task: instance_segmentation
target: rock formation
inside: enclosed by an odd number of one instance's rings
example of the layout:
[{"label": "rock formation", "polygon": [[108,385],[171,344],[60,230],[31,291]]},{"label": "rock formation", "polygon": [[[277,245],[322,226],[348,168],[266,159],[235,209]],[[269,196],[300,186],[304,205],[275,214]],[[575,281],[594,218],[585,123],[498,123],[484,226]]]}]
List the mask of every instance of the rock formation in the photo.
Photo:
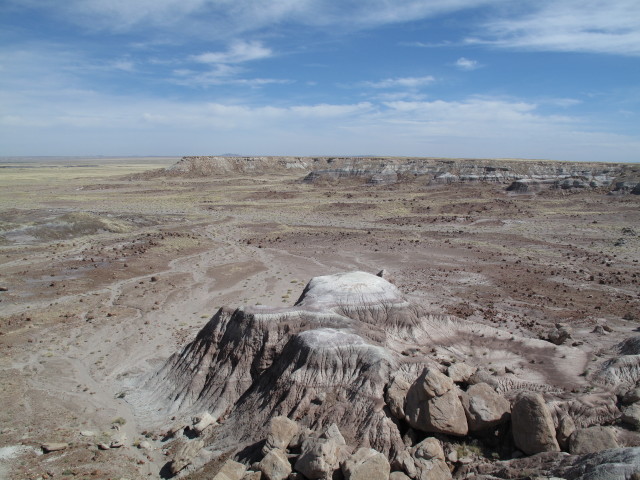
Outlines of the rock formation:
[{"label": "rock formation", "polygon": [[[207,451],[236,451],[236,459],[255,463],[265,478],[287,478],[289,465],[306,479],[327,478],[340,470],[350,478],[360,478],[372,469],[386,469],[383,456],[400,478],[400,471],[410,478],[451,478],[450,466],[461,465],[456,455],[443,456],[441,441],[452,445],[471,432],[493,445],[510,439],[502,433],[511,415],[511,431],[516,447],[527,455],[564,450],[584,451],[584,438],[598,437],[598,445],[611,446],[606,433],[587,428],[612,422],[621,415],[617,407],[616,385],[590,382],[583,374],[587,358],[583,350],[538,339],[520,337],[498,329],[446,315],[435,315],[407,301],[398,288],[382,277],[363,272],[349,272],[312,278],[293,307],[273,308],[259,306],[219,310],[190,343],[169,359],[162,368],[126,398],[154,416],[157,423],[176,416],[175,424],[186,425],[194,413],[207,412],[196,425],[203,436],[184,445],[171,468],[177,472],[187,467],[204,440]],[[630,340],[612,353],[624,352],[635,358],[636,344]],[[509,367],[518,364],[517,375]],[[403,354],[411,347],[412,355]]]},{"label": "rock formation", "polygon": [[415,179],[435,184],[447,184],[465,182],[490,182],[507,184],[507,190],[516,193],[530,193],[544,189],[577,190],[591,188],[602,188],[617,193],[640,193],[640,169],[631,164],[596,163],[530,160],[476,159],[459,159],[403,157],[280,157],[199,156],[182,158],[179,162],[160,173],[169,175],[197,176],[263,174],[299,174],[307,183],[352,179],[372,184],[388,184]]}]

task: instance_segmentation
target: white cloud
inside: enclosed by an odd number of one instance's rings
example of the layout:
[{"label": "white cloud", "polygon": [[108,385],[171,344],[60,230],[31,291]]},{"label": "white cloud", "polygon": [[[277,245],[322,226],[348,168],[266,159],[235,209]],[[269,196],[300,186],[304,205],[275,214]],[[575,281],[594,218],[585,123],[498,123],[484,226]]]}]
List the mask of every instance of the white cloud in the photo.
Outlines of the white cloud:
[{"label": "white cloud", "polygon": [[[107,29],[115,31],[126,31],[135,28],[160,28],[170,32],[178,31],[183,36],[193,35],[222,38],[263,28],[276,27],[286,22],[310,26],[352,30],[433,17],[438,15],[508,0],[405,0],[401,2],[390,2],[386,0],[370,0],[366,2],[351,0],[340,2],[328,0],[242,0],[67,0],[63,3],[46,0],[8,0],[19,6],[42,9],[91,29]],[[176,30],[175,25],[183,25],[184,29]]]},{"label": "white cloud", "polygon": [[236,41],[229,48],[226,52],[209,52],[189,57],[196,62],[210,64],[218,64],[239,63],[271,57],[273,53],[271,49],[263,46],[261,42],[252,41],[254,42]]},{"label": "white cloud", "polygon": [[110,67],[114,69],[128,72],[132,72],[135,71],[135,63],[129,60],[118,60],[111,63]]},{"label": "white cloud", "polygon": [[461,57],[455,62],[455,66],[462,70],[470,71],[473,70],[480,68],[481,66],[478,61],[465,58],[466,57]]},{"label": "white cloud", "polygon": [[66,154],[159,154],[215,153],[230,151],[253,154],[357,154],[368,153],[401,155],[551,158],[573,160],[637,161],[640,139],[603,132],[583,118],[543,113],[536,103],[496,97],[471,97],[453,101],[438,99],[427,101],[398,100],[385,102],[335,103],[299,103],[288,105],[261,103],[249,104],[236,100],[204,102],[139,97],[123,97],[48,85],[46,91],[27,90],[1,93],[0,140],[5,155]]},{"label": "white cloud", "polygon": [[585,52],[640,56],[640,2],[636,0],[546,0],[528,3],[533,8],[528,12],[510,16],[498,17],[485,24],[486,34],[469,40],[472,43],[486,43],[502,47],[543,51],[578,52]]},{"label": "white cloud", "polygon": [[421,77],[410,77],[390,78],[375,82],[364,82],[363,85],[374,88],[417,88],[429,85],[435,82],[437,80],[432,76],[423,76]]}]

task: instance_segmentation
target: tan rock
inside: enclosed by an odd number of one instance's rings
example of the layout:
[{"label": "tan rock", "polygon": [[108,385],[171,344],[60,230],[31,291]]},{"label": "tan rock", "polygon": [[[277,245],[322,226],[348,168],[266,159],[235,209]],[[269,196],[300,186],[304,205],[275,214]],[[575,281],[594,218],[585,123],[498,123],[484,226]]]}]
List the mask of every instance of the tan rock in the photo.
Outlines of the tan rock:
[{"label": "tan rock", "polygon": [[308,439],[303,445],[301,454],[298,458],[294,466],[295,470],[301,473],[309,480],[331,478],[334,471],[338,469],[339,462],[338,457],[338,445],[334,439],[329,439],[319,438],[317,439]]},{"label": "tan rock", "polygon": [[269,430],[265,444],[262,451],[265,455],[274,448],[285,450],[294,437],[298,434],[299,428],[298,424],[294,421],[284,416],[277,416],[270,419]]},{"label": "tan rock", "polygon": [[570,438],[570,446],[569,450],[571,454],[576,455],[600,452],[600,451],[619,447],[615,433],[613,429],[609,427],[597,426],[587,428],[577,429]]},{"label": "tan rock", "polygon": [[389,480],[390,466],[386,457],[381,453],[369,448],[360,448],[351,456],[341,464],[342,471],[346,480]]},{"label": "tan rock", "polygon": [[206,428],[215,423],[216,419],[207,412],[206,412],[200,416],[197,422],[193,426],[192,428],[199,436]]},{"label": "tan rock", "polygon": [[510,402],[502,396],[497,393],[492,387],[485,383],[479,383],[469,387],[466,392],[462,392],[461,399],[466,416],[469,430],[474,432],[488,429],[496,426],[509,420],[511,407]]},{"label": "tan rock", "polygon": [[575,432],[576,428],[575,424],[571,416],[565,414],[559,417],[558,426],[556,430],[556,438],[561,449],[565,451],[569,451],[569,440],[572,434]]},{"label": "tan rock", "polygon": [[[212,479],[213,480],[244,480],[245,476],[246,469],[245,465],[242,464],[231,459],[227,459],[222,465],[220,469]],[[256,480],[260,480],[259,476]]]},{"label": "tan rock", "polygon": [[262,472],[258,471],[249,471],[251,472],[246,472],[244,476],[243,475],[242,480],[261,480],[262,478]]},{"label": "tan rock", "polygon": [[41,445],[41,449],[42,449],[44,453],[48,453],[65,450],[69,447],[68,443],[46,443]]},{"label": "tan rock", "polygon": [[414,463],[414,468],[412,472],[407,472],[411,478],[434,480],[449,480],[452,478],[451,473],[445,461],[445,457],[443,449],[440,442],[434,438],[427,438],[410,450],[411,455]]},{"label": "tan rock", "polygon": [[527,455],[533,455],[537,453],[549,451],[554,452],[561,451],[555,436],[555,428],[551,414],[543,398],[539,393],[529,392],[525,392],[517,397],[513,405],[511,414],[512,418],[512,429],[515,445]]},{"label": "tan rock", "polygon": [[455,435],[467,435],[468,427],[465,412],[458,396],[457,389],[451,379],[433,368],[425,368],[420,376],[411,386],[408,392],[405,407],[406,420],[412,427],[425,432],[434,432]]},{"label": "tan rock", "polygon": [[339,429],[337,425],[334,423],[327,427],[326,429],[319,438],[329,439],[333,439],[337,445],[346,445],[346,442]]},{"label": "tan rock", "polygon": [[385,401],[389,407],[392,413],[397,419],[405,419],[405,413],[404,409],[405,405],[405,400],[411,384],[403,374],[397,374],[392,380],[385,393]]},{"label": "tan rock", "polygon": [[288,477],[292,470],[286,454],[283,450],[274,448],[268,452],[266,456],[261,460],[258,466],[259,469],[262,473],[266,480],[283,480]]},{"label": "tan rock", "polygon": [[389,476],[389,480],[412,480],[405,473],[398,471],[393,471],[395,472],[391,472]]},{"label": "tan rock", "polygon": [[473,367],[463,362],[458,362],[449,366],[447,370],[447,374],[450,379],[454,382],[467,382],[473,374],[474,375],[477,370],[477,367]]},{"label": "tan rock", "polygon": [[200,439],[185,442],[178,448],[169,468],[171,473],[175,475],[189,465],[198,454],[200,450],[204,447],[204,442]]}]

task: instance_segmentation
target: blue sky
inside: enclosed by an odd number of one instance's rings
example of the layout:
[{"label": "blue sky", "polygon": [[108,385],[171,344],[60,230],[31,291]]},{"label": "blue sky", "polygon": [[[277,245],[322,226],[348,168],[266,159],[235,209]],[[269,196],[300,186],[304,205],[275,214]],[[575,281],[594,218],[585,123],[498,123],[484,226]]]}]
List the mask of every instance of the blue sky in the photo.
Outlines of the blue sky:
[{"label": "blue sky", "polygon": [[274,155],[376,155],[537,158],[640,162],[640,2],[636,0],[271,0],[0,0],[0,155],[173,155],[230,153]]}]

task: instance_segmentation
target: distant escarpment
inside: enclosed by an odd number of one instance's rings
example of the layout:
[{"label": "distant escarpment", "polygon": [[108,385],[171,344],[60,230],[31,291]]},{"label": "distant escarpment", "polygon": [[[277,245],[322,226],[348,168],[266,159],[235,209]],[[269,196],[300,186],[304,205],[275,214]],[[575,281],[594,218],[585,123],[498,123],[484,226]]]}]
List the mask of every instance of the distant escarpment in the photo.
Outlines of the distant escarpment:
[{"label": "distant escarpment", "polygon": [[529,193],[550,188],[565,190],[574,190],[598,188],[613,192],[640,194],[640,165],[607,163],[501,159],[461,159],[393,157],[281,157],[259,156],[255,157],[196,156],[182,158],[179,162],[165,170],[165,174],[195,177],[219,175],[278,174],[296,174],[307,183],[355,180],[370,184],[391,184],[404,181],[419,181],[430,184],[446,184],[462,182],[492,182],[507,184],[507,190],[517,193]]},{"label": "distant escarpment", "polygon": [[[517,478],[500,472],[523,469],[550,474],[576,470],[569,478],[585,478],[583,467],[598,453],[606,478],[621,479],[640,468],[640,448],[622,449],[618,439],[637,425],[640,410],[638,355],[639,339],[627,340],[594,362],[586,351],[568,345],[571,332],[558,324],[559,333],[546,340],[521,337],[515,333],[451,316],[433,314],[409,301],[382,273],[349,272],[312,278],[294,306],[286,308],[251,307],[232,309],[222,307],[195,337],[128,397],[160,421],[172,419],[166,438],[185,435],[171,467],[176,472],[216,452],[235,452],[235,458],[263,473],[263,478],[286,478],[293,468],[301,479],[360,478],[451,478],[452,472],[480,473],[498,478]],[[512,459],[544,453],[545,463]],[[352,470],[369,468],[378,473],[353,477]],[[242,465],[227,463],[225,468],[244,470]],[[473,452],[463,446],[474,443]]]}]

